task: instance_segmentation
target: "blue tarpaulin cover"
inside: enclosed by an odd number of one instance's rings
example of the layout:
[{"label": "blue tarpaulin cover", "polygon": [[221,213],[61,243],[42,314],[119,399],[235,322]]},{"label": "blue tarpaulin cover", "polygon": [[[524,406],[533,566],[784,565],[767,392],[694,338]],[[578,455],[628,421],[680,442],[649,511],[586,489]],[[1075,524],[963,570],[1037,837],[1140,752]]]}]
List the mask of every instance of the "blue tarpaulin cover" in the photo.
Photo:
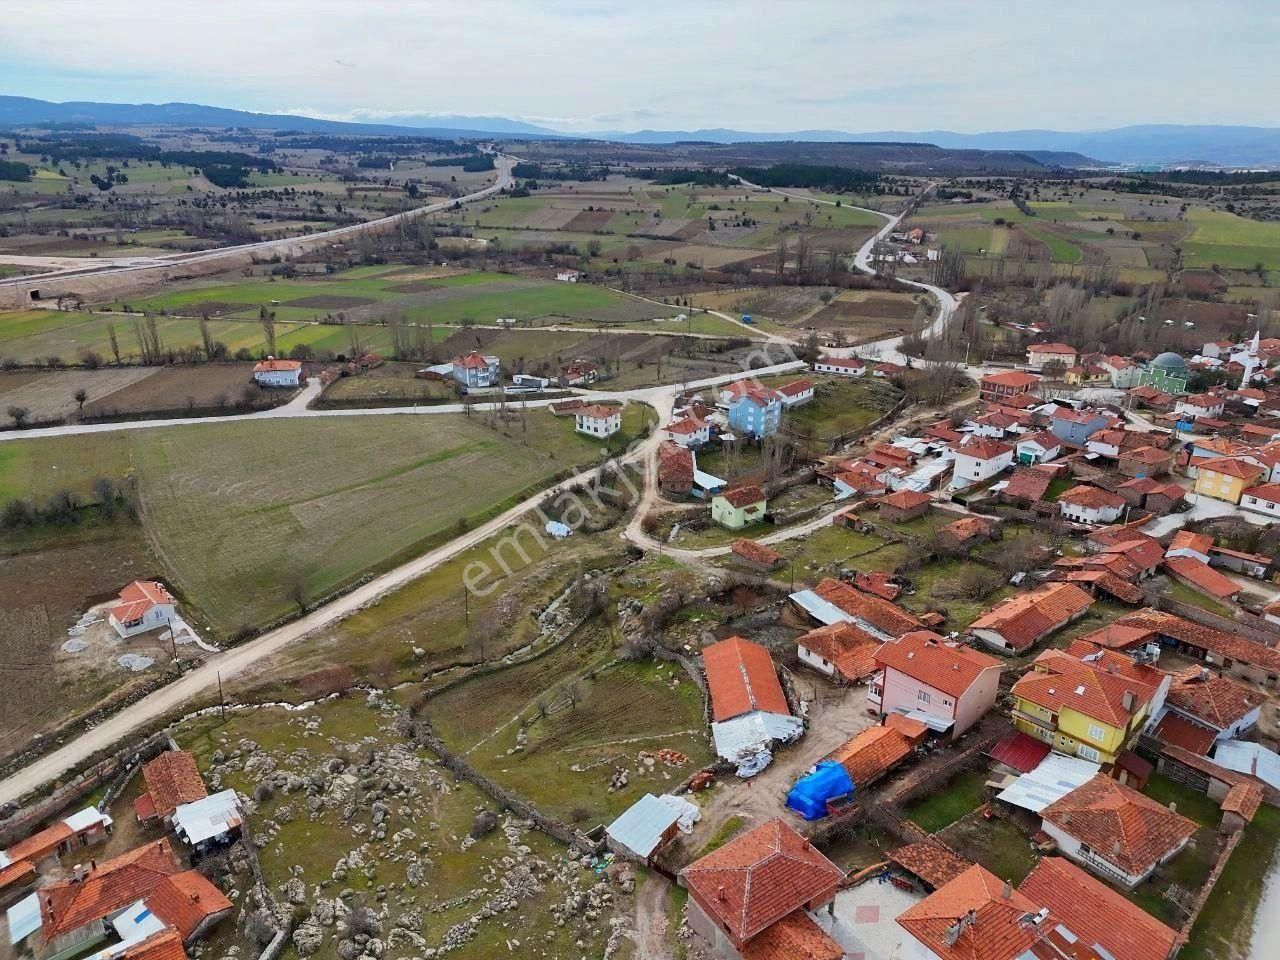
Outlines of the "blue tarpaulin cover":
[{"label": "blue tarpaulin cover", "polygon": [[811,773],[797,781],[787,796],[786,805],[807,820],[815,820],[827,815],[826,805],[829,800],[844,796],[854,791],[854,785],[845,769],[840,763],[828,760],[819,762]]}]

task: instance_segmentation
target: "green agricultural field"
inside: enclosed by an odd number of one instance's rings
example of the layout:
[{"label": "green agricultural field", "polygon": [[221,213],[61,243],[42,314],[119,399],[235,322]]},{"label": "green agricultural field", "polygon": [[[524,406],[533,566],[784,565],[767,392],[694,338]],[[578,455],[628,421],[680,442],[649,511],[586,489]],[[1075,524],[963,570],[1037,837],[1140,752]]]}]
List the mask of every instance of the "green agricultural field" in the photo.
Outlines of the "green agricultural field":
[{"label": "green agricultural field", "polygon": [[957,248],[966,253],[976,254],[993,252],[993,238],[996,234],[1007,235],[1007,231],[988,227],[945,227],[937,231],[939,239],[943,246],[950,248]]},{"label": "green agricultural field", "polygon": [[[474,523],[521,499],[559,472],[598,457],[600,444],[572,433],[572,423],[535,410],[526,414],[527,430],[517,419],[507,427],[508,436],[484,426],[479,415],[326,418],[211,424],[46,440],[17,440],[0,444],[0,495],[40,497],[63,488],[87,490],[94,477],[136,475],[147,534],[185,600],[222,637],[255,628],[290,613],[297,593],[313,601],[373,570],[388,567],[454,535],[463,521]],[[628,413],[628,426],[635,429],[642,412]]]},{"label": "green agricultural field", "polygon": [[1195,228],[1183,245],[1184,261],[1187,266],[1206,267],[1216,264],[1230,269],[1251,270],[1260,262],[1265,270],[1280,270],[1280,224],[1249,220],[1228,213],[1193,207],[1186,215]]}]

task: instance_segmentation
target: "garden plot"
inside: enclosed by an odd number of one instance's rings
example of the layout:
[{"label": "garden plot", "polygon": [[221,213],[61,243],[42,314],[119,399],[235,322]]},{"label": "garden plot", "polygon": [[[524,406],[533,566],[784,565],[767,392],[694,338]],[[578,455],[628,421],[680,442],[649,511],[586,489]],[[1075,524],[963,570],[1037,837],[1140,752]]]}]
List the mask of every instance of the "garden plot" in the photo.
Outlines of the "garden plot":
[{"label": "garden plot", "polygon": [[[117,392],[143,381],[157,372],[157,368],[139,368],[135,367],[97,370],[69,370],[49,371],[33,378],[24,374],[11,379],[9,373],[0,373],[0,407],[6,410],[12,407],[26,408],[32,421],[63,419],[76,413],[81,408],[75,394],[84,389],[87,402],[101,402]],[[16,385],[8,389],[6,385],[15,381]],[[10,418],[6,415],[3,422],[7,425]]]}]

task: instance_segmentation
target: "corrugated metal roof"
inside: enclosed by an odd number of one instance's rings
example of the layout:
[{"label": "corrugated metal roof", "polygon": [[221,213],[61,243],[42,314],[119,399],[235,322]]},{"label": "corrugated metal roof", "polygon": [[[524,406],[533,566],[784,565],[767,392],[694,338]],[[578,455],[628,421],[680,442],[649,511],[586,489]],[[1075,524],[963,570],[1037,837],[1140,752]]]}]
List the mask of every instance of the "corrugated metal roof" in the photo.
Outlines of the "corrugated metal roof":
[{"label": "corrugated metal roof", "polygon": [[41,927],[41,918],[38,894],[33,893],[10,908],[7,912],[10,944],[17,944]]},{"label": "corrugated metal roof", "polygon": [[1021,732],[1016,731],[992,746],[988,753],[991,758],[1023,773],[1027,773],[1035,769],[1047,756],[1051,749],[1048,745]]},{"label": "corrugated metal roof", "polygon": [[1035,769],[1019,777],[1017,781],[998,795],[998,799],[1037,813],[1082,785],[1098,773],[1101,765],[1092,762],[1050,753]]},{"label": "corrugated metal roof", "polygon": [[176,832],[192,845],[222,835],[241,823],[241,813],[236,792],[229,789],[187,804],[180,805],[174,810],[173,821]]},{"label": "corrugated metal roof", "polygon": [[100,824],[105,827],[109,827],[113,822],[111,817],[98,811],[95,807],[91,806],[81,810],[71,816],[64,818],[63,822],[72,830],[78,833],[96,824]]},{"label": "corrugated metal roof", "polygon": [[679,820],[682,813],[652,794],[646,794],[629,808],[606,828],[607,834],[616,841],[641,857],[647,858],[657,847],[666,831]]},{"label": "corrugated metal roof", "polygon": [[823,599],[812,590],[806,589],[790,595],[790,600],[800,607],[811,616],[827,625],[839,622],[852,622],[853,618],[835,605]]},{"label": "corrugated metal roof", "polygon": [[1258,744],[1238,741],[1226,741],[1219,744],[1215,752],[1214,761],[1223,766],[1234,771],[1255,776],[1274,788],[1280,789],[1280,756]]},{"label": "corrugated metal roof", "polygon": [[950,719],[937,717],[918,709],[913,709],[905,714],[908,718],[924,724],[932,730],[936,732],[944,732],[952,726],[954,721]]},{"label": "corrugated metal roof", "polygon": [[712,732],[717,754],[725,759],[735,762],[776,741],[789,742],[797,738],[803,731],[803,723],[799,718],[760,711],[755,711],[726,721],[712,724]]}]

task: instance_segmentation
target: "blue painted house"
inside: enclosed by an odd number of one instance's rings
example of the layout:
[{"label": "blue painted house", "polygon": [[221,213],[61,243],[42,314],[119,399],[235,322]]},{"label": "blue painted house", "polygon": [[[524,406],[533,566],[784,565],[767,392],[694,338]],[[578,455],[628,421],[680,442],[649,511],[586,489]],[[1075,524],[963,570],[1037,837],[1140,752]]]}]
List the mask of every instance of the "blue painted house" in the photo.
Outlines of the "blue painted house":
[{"label": "blue painted house", "polygon": [[728,413],[729,426],[731,430],[757,440],[774,435],[779,429],[783,404],[775,392],[761,389],[749,391],[730,402]]},{"label": "blue painted house", "polygon": [[1090,436],[1105,427],[1111,422],[1109,416],[1094,410],[1085,410],[1079,411],[1069,408],[1060,408],[1052,416],[1050,430],[1053,435],[1063,442],[1081,447],[1085,446]]}]

